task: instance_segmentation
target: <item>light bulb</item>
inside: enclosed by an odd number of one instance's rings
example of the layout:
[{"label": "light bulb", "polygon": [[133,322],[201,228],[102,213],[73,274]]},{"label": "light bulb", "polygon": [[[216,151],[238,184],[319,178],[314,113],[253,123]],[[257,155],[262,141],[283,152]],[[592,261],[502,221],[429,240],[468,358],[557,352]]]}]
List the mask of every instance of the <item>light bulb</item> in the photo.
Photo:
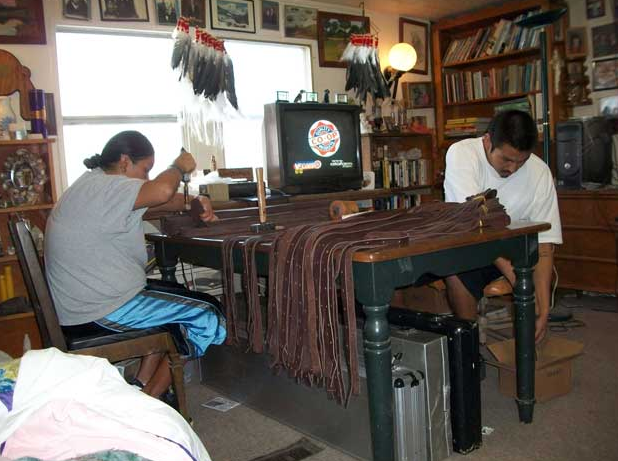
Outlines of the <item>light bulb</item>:
[{"label": "light bulb", "polygon": [[413,68],[417,61],[417,54],[413,46],[407,43],[398,43],[391,48],[388,55],[390,66],[397,70],[406,72]]}]

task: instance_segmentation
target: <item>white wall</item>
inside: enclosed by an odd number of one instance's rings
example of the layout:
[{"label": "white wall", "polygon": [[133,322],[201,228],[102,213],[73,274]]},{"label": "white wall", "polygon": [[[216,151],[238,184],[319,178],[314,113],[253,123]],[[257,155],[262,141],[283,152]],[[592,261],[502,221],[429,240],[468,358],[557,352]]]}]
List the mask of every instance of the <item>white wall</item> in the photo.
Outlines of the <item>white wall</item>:
[{"label": "white wall", "polygon": [[[66,188],[62,135],[62,119],[60,105],[55,38],[56,27],[61,25],[154,31],[166,31],[171,33],[173,27],[157,25],[153,0],[148,0],[150,22],[144,23],[100,22],[98,0],[92,0],[92,20],[88,21],[69,20],[62,17],[62,1],[44,0],[44,8],[47,45],[2,45],[2,47],[15,55],[22,64],[30,68],[32,74],[31,79],[35,87],[55,94],[55,100],[59,134],[55,152],[56,184],[59,192]],[[256,1],[255,5],[257,34],[253,34],[213,31],[218,38],[231,38],[305,44],[311,45],[314,91],[321,95],[324,89],[329,88],[331,93],[344,92],[345,82],[345,69],[335,68],[321,68],[318,63],[317,40],[288,39],[283,36],[283,26],[277,31],[261,30],[260,25],[261,2]],[[399,28],[397,15],[383,14],[367,11],[366,14],[379,29],[379,53],[382,66],[388,65],[387,54],[391,46],[398,42]],[[301,5],[327,11],[359,15],[360,9],[351,8],[304,0]],[[427,76],[408,74],[400,81],[423,80],[431,80],[431,68]],[[428,115],[428,123],[433,126],[433,109],[418,110],[418,115]],[[285,2],[280,2],[281,14]],[[207,25],[211,22],[207,19]]]},{"label": "white wall", "polygon": [[[589,89],[592,89],[592,28],[617,21],[618,18],[614,18],[614,0],[605,0],[605,16],[593,19],[587,19],[586,12],[586,0],[567,0],[569,11],[569,27],[587,27],[587,39],[588,55],[585,64],[588,67],[586,71],[590,81]],[[614,96],[618,94],[618,90],[614,90],[594,91],[590,93],[593,104],[591,105],[574,107],[573,117],[579,117],[599,115],[599,99],[609,96]]]}]

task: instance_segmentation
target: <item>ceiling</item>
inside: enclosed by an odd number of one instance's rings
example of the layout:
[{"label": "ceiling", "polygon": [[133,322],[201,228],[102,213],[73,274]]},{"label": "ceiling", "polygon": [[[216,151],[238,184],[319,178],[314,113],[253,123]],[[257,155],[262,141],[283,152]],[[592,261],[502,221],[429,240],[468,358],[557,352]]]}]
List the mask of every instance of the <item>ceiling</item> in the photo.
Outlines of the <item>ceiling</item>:
[{"label": "ceiling", "polygon": [[[496,0],[365,0],[365,9],[379,12],[423,19],[437,20],[446,17],[452,16],[489,5],[507,2]],[[362,0],[330,0],[329,3],[339,4],[360,9],[359,5]]]}]

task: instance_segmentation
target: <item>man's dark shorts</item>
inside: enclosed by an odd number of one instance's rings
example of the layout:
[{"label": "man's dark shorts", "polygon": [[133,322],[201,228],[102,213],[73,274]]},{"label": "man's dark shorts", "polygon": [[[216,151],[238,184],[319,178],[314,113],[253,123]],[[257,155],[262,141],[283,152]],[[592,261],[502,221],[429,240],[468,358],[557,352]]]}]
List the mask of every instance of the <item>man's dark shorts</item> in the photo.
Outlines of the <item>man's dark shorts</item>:
[{"label": "man's dark shorts", "polygon": [[486,286],[503,275],[495,265],[491,265],[482,268],[457,274],[462,283],[475,298],[478,302],[483,296],[483,291]]}]

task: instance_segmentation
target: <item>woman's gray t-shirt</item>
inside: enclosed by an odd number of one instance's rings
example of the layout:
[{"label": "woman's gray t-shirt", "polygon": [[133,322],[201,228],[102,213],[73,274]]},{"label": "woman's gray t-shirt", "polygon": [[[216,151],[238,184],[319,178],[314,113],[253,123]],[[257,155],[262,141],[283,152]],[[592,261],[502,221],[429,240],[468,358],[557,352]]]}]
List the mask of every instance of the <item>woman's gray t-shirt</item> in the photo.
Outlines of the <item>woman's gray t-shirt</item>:
[{"label": "woman's gray t-shirt", "polygon": [[131,299],[143,289],[146,283],[145,267],[147,260],[142,221],[146,208],[133,210],[138,193],[144,181],[120,175],[105,174],[100,168],[85,173],[66,190],[48,218],[45,237],[45,262],[47,278],[61,325],[74,325],[90,322],[104,317]]}]

